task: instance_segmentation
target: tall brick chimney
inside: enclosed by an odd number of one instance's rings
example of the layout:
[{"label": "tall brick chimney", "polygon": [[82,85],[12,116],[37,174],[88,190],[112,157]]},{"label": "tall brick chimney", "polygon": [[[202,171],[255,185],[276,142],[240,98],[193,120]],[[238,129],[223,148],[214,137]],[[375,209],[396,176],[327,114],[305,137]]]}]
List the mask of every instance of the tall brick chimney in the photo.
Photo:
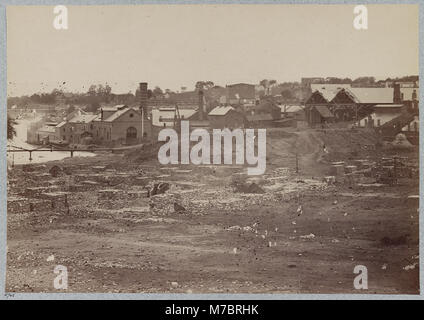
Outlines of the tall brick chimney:
[{"label": "tall brick chimney", "polygon": [[139,97],[140,101],[141,121],[141,138],[144,138],[144,132],[145,134],[144,126],[144,122],[146,115],[145,109],[147,104],[147,89],[148,85],[147,82],[140,82],[139,85]]},{"label": "tall brick chimney", "polygon": [[140,82],[139,85],[139,92],[140,106],[140,110],[143,109],[145,109],[147,102],[147,90],[148,86],[147,82]]},{"label": "tall brick chimney", "polygon": [[400,88],[400,84],[398,83],[394,83],[393,85],[394,89],[393,94],[393,103],[399,104],[402,103],[402,100]]},{"label": "tall brick chimney", "polygon": [[198,106],[199,116],[199,120],[203,120],[204,118],[204,93],[202,89],[199,89],[198,94]]}]

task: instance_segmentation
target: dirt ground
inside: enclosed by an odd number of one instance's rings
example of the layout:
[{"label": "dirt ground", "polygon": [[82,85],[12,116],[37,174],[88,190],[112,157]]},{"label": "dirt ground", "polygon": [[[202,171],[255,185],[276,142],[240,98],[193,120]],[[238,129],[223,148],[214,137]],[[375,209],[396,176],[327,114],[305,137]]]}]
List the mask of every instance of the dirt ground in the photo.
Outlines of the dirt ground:
[{"label": "dirt ground", "polygon": [[[370,150],[363,146],[376,145],[375,137],[361,133],[321,131],[270,130],[267,140],[267,171],[263,177],[247,177],[242,166],[197,166],[191,165],[161,166],[154,160],[141,160],[123,155],[101,155],[90,158],[75,158],[48,164],[14,168],[8,174],[8,242],[6,292],[58,292],[53,286],[55,265],[64,265],[68,272],[68,292],[211,293],[356,293],[419,294],[418,204],[407,197],[418,194],[418,176],[400,180],[396,185],[371,183],[350,185],[339,179],[333,184],[322,180],[328,173],[331,161],[375,160],[398,153],[418,164],[417,148],[411,151]],[[63,206],[62,200],[33,194],[26,189],[40,186],[67,193],[68,206]],[[368,273],[368,290],[354,289],[354,268],[358,265],[366,266]],[[234,181],[254,183],[265,192],[258,194],[235,192]],[[147,191],[154,182],[167,182],[171,187],[165,194],[148,198]],[[48,170],[56,163],[69,171],[51,178]],[[178,203],[187,210],[174,212],[173,203]],[[40,201],[31,212],[29,202]],[[296,174],[296,153],[300,172]],[[340,144],[339,139],[350,142]],[[329,152],[323,152],[323,144]]]}]

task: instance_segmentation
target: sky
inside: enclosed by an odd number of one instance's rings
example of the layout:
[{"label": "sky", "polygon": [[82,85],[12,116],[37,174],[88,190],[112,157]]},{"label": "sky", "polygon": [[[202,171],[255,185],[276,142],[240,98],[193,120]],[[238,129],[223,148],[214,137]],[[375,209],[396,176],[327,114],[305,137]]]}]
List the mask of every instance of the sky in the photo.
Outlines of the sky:
[{"label": "sky", "polygon": [[211,81],[220,85],[243,82],[256,83],[263,79],[274,79],[280,82],[289,81],[300,81],[301,77],[345,77],[374,76],[378,79],[418,74],[418,5],[368,5],[368,30],[357,30],[353,27],[354,5],[155,5],[101,6],[68,6],[68,30],[56,30],[53,26],[54,17],[53,6],[8,6],[7,11],[7,67],[8,97],[39,92],[49,92],[56,87],[75,92],[86,92],[90,84],[109,83],[114,93],[134,92],[139,82],[148,82],[150,89],[159,86],[163,89],[180,90],[182,86],[192,89],[198,80]]}]

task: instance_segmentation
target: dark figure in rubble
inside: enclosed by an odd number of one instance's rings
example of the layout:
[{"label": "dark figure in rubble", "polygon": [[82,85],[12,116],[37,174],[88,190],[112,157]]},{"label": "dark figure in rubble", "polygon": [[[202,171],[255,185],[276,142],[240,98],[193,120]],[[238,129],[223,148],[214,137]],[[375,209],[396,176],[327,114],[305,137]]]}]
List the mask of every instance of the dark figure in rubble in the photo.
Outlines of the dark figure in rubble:
[{"label": "dark figure in rubble", "polygon": [[168,183],[155,183],[152,189],[150,190],[148,190],[147,197],[150,197],[158,194],[162,194],[166,192],[169,188],[170,187]]},{"label": "dark figure in rubble", "polygon": [[174,211],[177,213],[182,213],[186,211],[186,209],[182,206],[175,202],[174,203]]}]

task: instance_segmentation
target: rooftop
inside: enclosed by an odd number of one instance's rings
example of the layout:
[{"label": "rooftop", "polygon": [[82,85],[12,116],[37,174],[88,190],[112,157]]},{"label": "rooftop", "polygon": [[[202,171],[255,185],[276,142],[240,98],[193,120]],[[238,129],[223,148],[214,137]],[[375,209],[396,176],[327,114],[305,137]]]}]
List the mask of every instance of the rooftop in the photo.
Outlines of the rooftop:
[{"label": "rooftop", "polygon": [[132,110],[133,112],[137,113],[139,112],[135,109],[131,107],[132,108],[128,108],[127,106],[124,107],[119,109],[111,115],[105,119],[104,120],[104,121],[109,122],[111,122],[117,119],[121,116],[127,112]]},{"label": "rooftop", "polygon": [[330,110],[325,106],[314,106],[314,107],[320,114],[323,118],[330,118],[334,117]]},{"label": "rooftop", "polygon": [[[165,123],[168,125],[173,125],[174,119],[176,114],[176,110],[175,107],[167,107],[165,108],[153,109],[151,115],[152,113],[152,124],[155,126],[161,126]],[[184,119],[188,119],[196,113],[198,111],[195,109],[178,109],[181,118]]]},{"label": "rooftop", "polygon": [[371,104],[375,103],[382,104],[389,104],[393,103],[393,96],[394,88],[352,88],[346,89],[346,91],[350,91],[358,101],[360,103],[367,104],[367,103]]},{"label": "rooftop", "polygon": [[229,111],[234,110],[236,110],[233,107],[229,106],[218,106],[211,110],[208,115],[213,116],[221,116],[226,115]]},{"label": "rooftop", "polygon": [[71,123],[89,123],[94,120],[97,116],[98,115],[94,115],[80,114],[82,115],[78,115],[68,121]]}]

